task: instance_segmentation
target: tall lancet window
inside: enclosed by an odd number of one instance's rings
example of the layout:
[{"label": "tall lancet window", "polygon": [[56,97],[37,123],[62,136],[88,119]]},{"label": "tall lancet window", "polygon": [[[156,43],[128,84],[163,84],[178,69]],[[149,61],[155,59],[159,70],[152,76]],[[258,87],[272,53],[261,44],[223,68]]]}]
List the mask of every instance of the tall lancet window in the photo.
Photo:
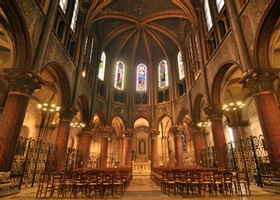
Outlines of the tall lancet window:
[{"label": "tall lancet window", "polygon": [[116,89],[123,90],[124,88],[124,79],[125,69],[125,65],[122,63],[124,62],[118,61],[116,65],[115,79],[115,83],[114,86]]},{"label": "tall lancet window", "polygon": [[167,62],[164,60],[162,60],[159,65],[158,68],[158,75],[159,87],[160,89],[168,87],[169,83],[168,80],[168,69]]},{"label": "tall lancet window", "polygon": [[71,22],[71,25],[70,25],[73,31],[75,31],[77,22],[78,14],[79,8],[78,10],[79,0],[76,0],[75,3],[74,9]]},{"label": "tall lancet window", "polygon": [[106,64],[105,66],[106,62],[106,56],[104,52],[102,52],[101,59],[101,63],[100,61],[99,67],[98,78],[103,81],[104,81],[105,69]]},{"label": "tall lancet window", "polygon": [[216,4],[218,12],[220,12],[223,7],[225,3],[224,0],[216,0]]},{"label": "tall lancet window", "polygon": [[67,6],[68,2],[68,0],[60,0],[59,3],[60,6],[64,13],[66,13]]},{"label": "tall lancet window", "polygon": [[179,80],[182,80],[185,76],[184,69],[184,65],[182,55],[180,51],[179,52],[177,56],[178,64],[179,78]]},{"label": "tall lancet window", "polygon": [[204,3],[204,9],[206,20],[208,30],[210,30],[212,28],[213,24],[211,14],[208,0],[205,0]]},{"label": "tall lancet window", "polygon": [[136,85],[136,91],[142,92],[140,91],[146,91],[147,89],[147,68],[145,64],[142,63],[137,66],[136,82],[137,80]]}]

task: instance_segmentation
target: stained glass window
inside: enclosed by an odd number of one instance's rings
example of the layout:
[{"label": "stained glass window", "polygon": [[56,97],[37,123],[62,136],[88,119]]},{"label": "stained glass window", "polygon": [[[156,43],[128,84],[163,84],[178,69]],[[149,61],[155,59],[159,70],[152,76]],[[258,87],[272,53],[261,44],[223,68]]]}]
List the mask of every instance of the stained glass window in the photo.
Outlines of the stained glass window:
[{"label": "stained glass window", "polygon": [[210,9],[208,0],[205,0],[204,3],[204,8],[206,20],[208,30],[210,30],[212,26],[213,25],[212,20]]},{"label": "stained glass window", "polygon": [[136,91],[146,91],[147,89],[147,69],[146,65],[141,63],[137,67],[136,82],[137,80],[136,85]]},{"label": "stained glass window", "polygon": [[115,79],[115,83],[114,86],[116,89],[123,90],[124,88],[124,79],[125,69],[125,65],[122,63],[124,62],[118,61],[116,65]]},{"label": "stained glass window", "polygon": [[64,13],[66,13],[67,5],[68,4],[68,0],[60,0],[59,4]]},{"label": "stained glass window", "polygon": [[216,4],[218,12],[220,12],[223,7],[225,2],[223,1],[225,0],[216,0]]},{"label": "stained glass window", "polygon": [[103,81],[104,81],[105,69],[106,60],[106,56],[104,52],[102,52],[101,59],[101,63],[100,61],[99,67],[98,78],[102,80]]},{"label": "stained glass window", "polygon": [[168,69],[167,62],[164,60],[162,60],[159,65],[158,68],[158,76],[159,84],[159,88],[164,88],[168,87],[169,83],[168,82]]},{"label": "stained glass window", "polygon": [[181,52],[179,51],[177,58],[178,62],[178,66],[179,76],[179,80],[182,80],[185,76],[184,69],[184,65]]},{"label": "stained glass window", "polygon": [[75,3],[73,14],[71,22],[71,25],[70,25],[73,31],[74,29],[75,31],[76,25],[78,14],[78,8],[79,0],[76,0]]}]

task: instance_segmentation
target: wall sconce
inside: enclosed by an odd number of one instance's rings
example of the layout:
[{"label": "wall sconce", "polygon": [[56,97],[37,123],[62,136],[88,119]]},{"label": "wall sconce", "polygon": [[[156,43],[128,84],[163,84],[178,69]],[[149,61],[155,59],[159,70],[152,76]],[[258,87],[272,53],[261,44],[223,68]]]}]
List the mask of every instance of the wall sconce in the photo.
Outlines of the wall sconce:
[{"label": "wall sconce", "polygon": [[227,111],[231,111],[236,110],[245,106],[245,104],[240,101],[239,101],[235,103],[232,103],[234,102],[227,104],[223,104],[222,106],[222,110]]}]

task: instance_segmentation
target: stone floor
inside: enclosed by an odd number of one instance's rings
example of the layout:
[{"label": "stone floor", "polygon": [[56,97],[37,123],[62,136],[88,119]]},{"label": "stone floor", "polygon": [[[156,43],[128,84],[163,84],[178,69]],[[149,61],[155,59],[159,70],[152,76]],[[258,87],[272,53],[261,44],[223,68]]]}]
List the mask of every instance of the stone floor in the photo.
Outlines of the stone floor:
[{"label": "stone floor", "polygon": [[[161,193],[160,188],[147,176],[134,176],[134,177],[129,187],[125,192],[125,193],[122,197],[118,196],[114,197],[102,197],[104,198],[93,197],[92,199],[104,199],[111,200],[109,199],[136,200],[157,200],[180,199],[190,199],[194,200],[203,199],[212,199],[225,200],[223,199],[232,200],[279,200],[280,198],[280,194],[271,193],[263,191],[262,188],[252,185],[250,187],[252,195],[242,195],[238,194],[222,196],[223,195],[205,195],[207,196],[197,194],[193,195],[175,195],[177,196],[171,195],[169,196]],[[28,188],[30,189],[24,188],[26,189],[21,189],[19,193],[1,198],[1,199],[28,200],[36,199],[36,188]],[[77,197],[76,200],[83,199],[91,199],[85,197]],[[60,198],[48,198],[51,199],[62,199]],[[71,199],[69,198],[62,198],[65,199]]]}]

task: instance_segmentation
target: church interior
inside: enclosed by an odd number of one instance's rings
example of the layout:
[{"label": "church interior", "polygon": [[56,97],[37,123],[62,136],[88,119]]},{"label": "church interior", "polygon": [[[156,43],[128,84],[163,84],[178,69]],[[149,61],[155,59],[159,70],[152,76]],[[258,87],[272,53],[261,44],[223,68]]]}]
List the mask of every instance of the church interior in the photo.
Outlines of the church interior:
[{"label": "church interior", "polygon": [[[102,175],[112,171],[126,177],[126,182],[121,184],[121,193],[140,177],[152,180],[166,197],[186,189],[187,194],[198,191],[205,194],[206,186],[202,184],[195,185],[192,178],[198,170],[203,177],[204,172],[220,172],[224,178],[227,171],[233,174],[233,184],[235,175],[246,173],[246,184],[267,191],[280,193],[280,85],[279,80],[280,70],[280,0],[138,0],[0,0],[0,197],[20,192],[22,188],[36,188],[33,198],[40,187],[46,190],[43,179],[47,173],[52,182],[55,173],[97,172]],[[166,183],[164,177],[170,171],[174,177],[179,170],[181,176],[190,174],[190,183]],[[63,194],[79,192],[78,184],[72,185],[70,190],[65,185],[57,190]],[[119,188],[100,187],[99,191],[107,193]],[[213,179],[212,190],[218,192]],[[230,191],[223,182],[223,191]],[[85,191],[90,191],[88,182]]]}]

